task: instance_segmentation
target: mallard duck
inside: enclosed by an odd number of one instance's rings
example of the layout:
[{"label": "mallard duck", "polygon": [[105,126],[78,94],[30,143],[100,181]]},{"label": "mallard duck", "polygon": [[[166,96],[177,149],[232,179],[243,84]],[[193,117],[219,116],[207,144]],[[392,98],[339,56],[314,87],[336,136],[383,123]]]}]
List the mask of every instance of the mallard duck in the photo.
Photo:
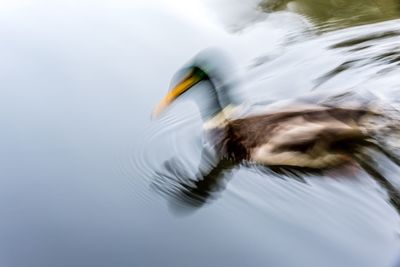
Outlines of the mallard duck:
[{"label": "mallard duck", "polygon": [[382,152],[395,163],[400,165],[397,155],[380,144],[388,143],[390,138],[382,138],[388,140],[378,140],[377,136],[387,131],[398,131],[400,123],[393,120],[394,116],[386,116],[387,110],[377,109],[369,100],[354,98],[354,95],[343,94],[332,97],[329,101],[308,101],[306,105],[297,103],[286,107],[254,115],[240,116],[235,115],[235,108],[238,102],[233,92],[236,82],[228,75],[233,72],[228,70],[230,63],[220,51],[207,51],[199,54],[178,73],[179,82],[168,93],[152,113],[156,118],[177,99],[185,95],[190,96],[195,93],[202,94],[194,98],[202,117],[205,135],[214,148],[210,157],[210,150],[205,147],[201,153],[201,164],[195,180],[189,178],[177,161],[172,159],[165,162],[164,167],[172,176],[157,172],[161,178],[168,178],[169,182],[156,181],[155,185],[161,191],[191,206],[201,206],[213,193],[222,189],[224,179],[232,168],[241,164],[257,166],[268,171],[303,180],[302,174],[314,172],[342,173],[351,174],[355,170],[362,169],[371,175],[388,193],[392,204],[400,211],[400,196],[398,189],[377,169],[375,160],[367,153],[359,153],[365,150],[372,149]]},{"label": "mallard duck", "polygon": [[[199,108],[204,124],[204,128],[220,159],[227,159],[235,163],[246,162],[268,166],[289,166],[302,168],[321,169],[331,168],[351,161],[352,148],[366,141],[371,135],[371,130],[368,126],[370,120],[382,115],[375,111],[362,107],[347,108],[343,107],[318,104],[303,106],[291,106],[285,109],[239,118],[232,118],[231,114],[232,106],[236,101],[232,96],[232,88],[235,82],[228,79],[225,67],[229,65],[228,61],[221,52],[207,51],[199,54],[182,70],[183,76],[179,81],[177,85],[173,87],[155,109],[153,115],[158,116],[177,99],[192,92],[200,93],[204,96],[195,97],[195,101]],[[205,82],[205,86],[198,85]]]}]

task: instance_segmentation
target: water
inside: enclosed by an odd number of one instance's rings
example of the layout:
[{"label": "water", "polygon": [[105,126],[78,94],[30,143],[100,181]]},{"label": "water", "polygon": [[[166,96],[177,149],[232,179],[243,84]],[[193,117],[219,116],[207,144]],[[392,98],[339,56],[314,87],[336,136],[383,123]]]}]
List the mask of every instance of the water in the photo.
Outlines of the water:
[{"label": "water", "polygon": [[[231,6],[234,12],[225,12],[219,5],[154,0],[146,3],[106,2],[41,3],[17,2],[5,5],[1,12],[0,114],[1,131],[0,228],[0,261],[2,266],[270,266],[392,266],[400,251],[399,228],[399,215],[388,199],[387,194],[366,172],[354,177],[323,177],[316,175],[305,178],[306,182],[294,179],[282,179],[245,167],[235,170],[222,188],[202,207],[183,212],[176,208],[177,203],[153,188],[157,173],[164,170],[163,163],[172,158],[181,163],[187,175],[194,175],[199,161],[198,151],[201,146],[201,122],[194,105],[188,101],[178,102],[161,120],[151,121],[150,115],[153,108],[165,93],[173,75],[190,58],[205,47],[218,46],[231,56],[241,81],[240,93],[245,102],[250,104],[263,103],[311,94],[316,96],[351,91],[362,93],[369,92],[397,107],[400,45],[399,20],[378,19],[379,23],[354,23],[338,31],[326,30],[320,22],[302,17],[300,13],[277,12],[272,14],[252,10],[257,1],[247,1]],[[378,152],[374,158],[379,164],[380,170],[396,184],[398,167]],[[232,29],[231,21],[238,22]]]}]

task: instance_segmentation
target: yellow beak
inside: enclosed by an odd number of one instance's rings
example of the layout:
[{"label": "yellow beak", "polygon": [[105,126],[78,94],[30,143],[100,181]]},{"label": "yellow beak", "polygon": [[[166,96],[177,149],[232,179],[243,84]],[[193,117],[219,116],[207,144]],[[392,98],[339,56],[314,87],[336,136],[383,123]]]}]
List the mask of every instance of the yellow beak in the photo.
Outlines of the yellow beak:
[{"label": "yellow beak", "polygon": [[173,101],[183,93],[200,81],[199,77],[194,76],[190,74],[184,79],[167,94],[161,101],[153,111],[152,116],[153,118],[157,118]]}]

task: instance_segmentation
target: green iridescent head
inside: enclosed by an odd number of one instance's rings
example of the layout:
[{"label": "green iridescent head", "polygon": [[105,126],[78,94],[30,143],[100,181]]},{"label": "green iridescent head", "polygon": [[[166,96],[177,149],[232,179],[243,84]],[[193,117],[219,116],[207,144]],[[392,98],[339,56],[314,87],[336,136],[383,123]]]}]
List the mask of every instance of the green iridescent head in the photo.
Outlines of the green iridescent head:
[{"label": "green iridescent head", "polygon": [[152,115],[157,117],[159,115],[172,103],[178,98],[186,92],[187,92],[197,84],[203,81],[208,81],[215,87],[223,84],[226,79],[227,70],[231,65],[223,55],[221,51],[213,49],[209,49],[199,53],[176,74],[178,81],[166,95],[155,109]]}]

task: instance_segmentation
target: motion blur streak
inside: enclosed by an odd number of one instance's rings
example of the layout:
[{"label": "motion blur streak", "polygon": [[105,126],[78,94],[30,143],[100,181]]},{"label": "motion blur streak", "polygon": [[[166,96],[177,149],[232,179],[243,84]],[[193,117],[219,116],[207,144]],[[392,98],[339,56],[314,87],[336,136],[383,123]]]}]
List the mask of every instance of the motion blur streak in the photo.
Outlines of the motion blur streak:
[{"label": "motion blur streak", "polygon": [[[359,267],[391,267],[399,258],[399,217],[390,187],[399,188],[399,167],[393,159],[398,155],[396,128],[377,132],[370,140],[376,143],[348,156],[356,161],[339,168],[313,172],[291,168],[271,168],[244,162],[230,167],[227,161],[210,173],[217,160],[213,145],[204,141],[217,140],[221,135],[206,130],[225,123],[224,118],[248,117],[257,114],[276,113],[288,107],[299,108],[312,104],[356,108],[365,107],[392,119],[399,108],[399,16],[390,1],[323,1],[270,2],[254,0],[138,0],[59,0],[0,0],[0,166],[0,267],[80,267],[185,266]],[[208,100],[201,95],[210,88],[205,81],[190,89],[166,109],[159,120],[150,120],[152,109],[168,92],[168,84],[173,76],[171,88],[184,77],[179,71],[186,62],[211,47],[217,47],[231,62],[221,69],[228,77],[230,105],[220,100],[225,115],[203,125],[200,116],[211,115],[212,108],[198,111],[189,99],[196,91],[195,101]],[[384,16],[368,15],[373,9],[375,2]],[[199,179],[208,173],[221,179]],[[373,125],[389,125],[379,120]],[[200,151],[205,148],[204,156],[201,162]]]}]

